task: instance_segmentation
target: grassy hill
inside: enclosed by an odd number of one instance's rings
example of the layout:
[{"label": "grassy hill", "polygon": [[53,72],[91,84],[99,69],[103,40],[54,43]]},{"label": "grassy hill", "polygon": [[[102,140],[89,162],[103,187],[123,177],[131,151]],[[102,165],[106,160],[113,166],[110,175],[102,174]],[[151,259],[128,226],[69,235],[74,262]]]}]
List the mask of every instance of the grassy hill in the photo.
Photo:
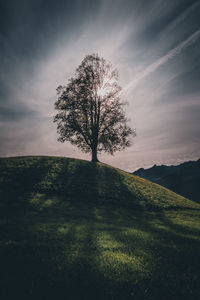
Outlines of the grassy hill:
[{"label": "grassy hill", "polygon": [[200,205],[174,193],[158,185],[141,178],[104,164],[87,162],[82,160],[54,157],[17,157],[17,158],[0,158],[0,246],[1,284],[0,295],[1,299],[133,299],[199,299],[200,261],[199,257],[200,249]]}]

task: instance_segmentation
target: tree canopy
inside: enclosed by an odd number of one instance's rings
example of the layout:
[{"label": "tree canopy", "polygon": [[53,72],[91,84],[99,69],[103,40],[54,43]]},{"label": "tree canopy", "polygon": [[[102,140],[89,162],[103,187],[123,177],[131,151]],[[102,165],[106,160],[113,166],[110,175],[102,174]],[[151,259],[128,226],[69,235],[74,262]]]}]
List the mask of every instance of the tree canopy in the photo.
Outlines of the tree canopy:
[{"label": "tree canopy", "polygon": [[54,118],[54,122],[57,122],[57,131],[59,135],[58,140],[62,142],[67,141],[81,149],[84,152],[90,152],[92,155],[92,161],[98,161],[97,153],[104,151],[112,154],[116,151],[121,150],[131,145],[130,137],[135,135],[135,131],[128,127],[127,118],[123,109],[125,103],[121,96],[121,88],[118,83],[118,74],[117,70],[113,68],[111,63],[100,57],[96,53],[85,57],[80,65],[76,70],[74,77],[70,78],[66,86],[59,86],[57,89],[58,95],[58,99],[55,103],[55,109],[58,111]]}]

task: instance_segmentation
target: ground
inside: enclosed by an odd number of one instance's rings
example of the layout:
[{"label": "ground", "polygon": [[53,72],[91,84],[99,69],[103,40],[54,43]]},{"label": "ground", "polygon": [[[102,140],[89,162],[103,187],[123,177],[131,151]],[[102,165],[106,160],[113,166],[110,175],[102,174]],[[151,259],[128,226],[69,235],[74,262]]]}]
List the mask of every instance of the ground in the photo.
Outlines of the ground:
[{"label": "ground", "polygon": [[60,158],[36,157],[1,159],[0,187],[1,191],[0,227],[1,231],[0,250],[1,278],[1,299],[139,299],[200,299],[200,261],[199,257],[200,249],[200,206],[161,187],[138,177],[102,164],[97,164],[76,160]]}]

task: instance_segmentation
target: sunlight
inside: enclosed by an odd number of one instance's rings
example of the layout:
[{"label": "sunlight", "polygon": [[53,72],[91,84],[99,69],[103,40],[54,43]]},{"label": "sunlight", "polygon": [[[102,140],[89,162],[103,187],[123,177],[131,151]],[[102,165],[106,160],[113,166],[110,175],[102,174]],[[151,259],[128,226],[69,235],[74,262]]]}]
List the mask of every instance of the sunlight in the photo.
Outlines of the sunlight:
[{"label": "sunlight", "polygon": [[110,79],[109,77],[106,77],[103,81],[103,82],[101,86],[100,85],[97,91],[97,94],[98,96],[103,98],[106,94],[112,90],[112,83],[116,80],[113,78]]},{"label": "sunlight", "polygon": [[108,92],[108,88],[107,84],[109,80],[108,78],[105,78],[103,81],[102,85],[98,88],[97,93],[98,96],[103,98],[107,93]]},{"label": "sunlight", "polygon": [[103,86],[97,90],[97,95],[100,97],[104,97],[106,95],[107,91],[107,89]]}]

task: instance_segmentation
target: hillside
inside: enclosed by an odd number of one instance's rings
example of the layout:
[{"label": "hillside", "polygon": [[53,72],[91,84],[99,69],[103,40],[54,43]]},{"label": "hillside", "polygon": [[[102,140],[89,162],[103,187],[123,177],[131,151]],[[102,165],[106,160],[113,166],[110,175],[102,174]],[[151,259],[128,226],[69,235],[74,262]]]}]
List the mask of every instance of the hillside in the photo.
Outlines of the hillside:
[{"label": "hillside", "polygon": [[158,185],[123,171],[101,163],[93,163],[81,160],[55,157],[18,157],[0,159],[0,228],[1,232],[0,245],[1,283],[1,299],[85,299],[199,299],[200,295],[199,286],[200,265],[199,261],[200,243],[200,205],[176,194]]},{"label": "hillside", "polygon": [[150,180],[158,184],[168,188],[173,191],[196,202],[200,202],[199,192],[200,174],[200,159],[196,161],[191,161],[183,163],[177,166],[164,166],[166,165],[158,166],[153,166],[152,168],[146,169],[141,168],[133,173],[134,174],[146,179]]}]

